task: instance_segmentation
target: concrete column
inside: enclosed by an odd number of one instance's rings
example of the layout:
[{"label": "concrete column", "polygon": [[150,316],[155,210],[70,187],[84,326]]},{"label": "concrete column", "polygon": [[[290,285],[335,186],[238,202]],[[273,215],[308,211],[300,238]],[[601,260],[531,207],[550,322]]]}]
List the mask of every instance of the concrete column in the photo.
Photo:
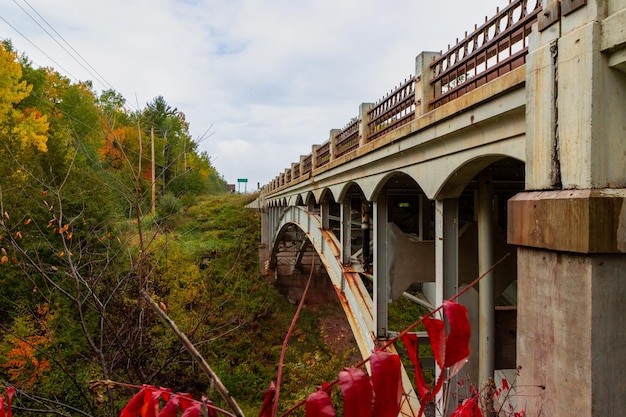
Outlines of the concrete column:
[{"label": "concrete column", "polygon": [[[494,272],[492,271],[483,277],[479,283],[479,383],[482,387],[494,374],[495,362],[495,313],[494,290]],[[477,207],[478,233],[478,256],[479,276],[492,267],[494,262],[493,223],[493,185],[490,171],[484,170],[479,174],[478,183],[478,203]]]},{"label": "concrete column", "polygon": [[350,264],[351,250],[351,199],[346,197],[340,204],[340,225],[341,247],[341,262],[345,265]]},{"label": "concrete column", "polygon": [[370,213],[370,206],[369,202],[365,200],[361,200],[361,220],[362,242],[362,254],[366,270],[369,266],[371,256],[370,251],[370,223],[371,221],[369,211]]},{"label": "concrete column", "polygon": [[415,73],[417,78],[418,78],[415,90],[416,110],[416,118],[426,113],[430,110],[429,103],[434,97],[434,90],[430,82],[432,78],[432,70],[430,69],[430,65],[433,60],[441,56],[441,54],[437,52],[421,52],[416,58]]},{"label": "concrete column", "polygon": [[527,66],[527,130],[526,192],[519,194],[509,201],[508,241],[518,246],[518,319],[517,362],[521,369],[516,383],[524,388],[524,406],[526,415],[594,417],[612,415],[626,409],[626,316],[623,309],[626,296],[626,213],[626,133],[626,77],[617,67],[611,68],[611,60],[626,52],[626,2],[611,0],[588,0],[584,2],[561,2],[560,22],[532,35]]},{"label": "concrete column", "polygon": [[368,125],[369,121],[368,112],[374,105],[373,103],[362,103],[359,107],[359,117],[360,121],[359,128],[359,147],[360,147],[366,144],[368,140],[369,132]]},{"label": "concrete column", "polygon": [[436,200],[435,205],[435,269],[436,295],[435,305],[438,306],[458,292],[458,198],[448,198],[441,200]]},{"label": "concrete column", "polygon": [[373,232],[374,252],[374,298],[373,302],[374,314],[374,326],[377,338],[386,338],[388,329],[388,311],[389,289],[389,282],[387,274],[387,244],[386,240],[387,236],[388,210],[386,192],[382,191],[374,203],[373,211],[374,215],[374,228]]},{"label": "concrete column", "polygon": [[[435,201],[435,278],[436,296],[435,306],[441,306],[444,300],[448,299],[455,295],[458,291],[459,286],[458,281],[458,232],[459,228],[458,221],[458,198],[448,198]],[[458,393],[459,389],[455,378],[449,382],[450,400],[458,399]],[[442,407],[437,407],[436,412],[437,417],[443,416],[442,411]],[[437,403],[440,404],[444,396],[440,393],[437,397]],[[439,369],[436,368],[437,377],[439,377]],[[453,405],[452,410],[457,409]]]},{"label": "concrete column", "polygon": [[330,228],[330,203],[329,199],[326,199],[321,202],[320,206],[320,210],[321,222],[322,229],[327,230]]}]

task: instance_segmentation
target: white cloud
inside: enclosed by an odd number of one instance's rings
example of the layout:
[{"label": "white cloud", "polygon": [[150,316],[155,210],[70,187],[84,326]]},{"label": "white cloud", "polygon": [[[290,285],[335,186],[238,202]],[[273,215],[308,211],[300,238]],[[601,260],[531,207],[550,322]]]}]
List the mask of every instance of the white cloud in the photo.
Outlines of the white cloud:
[{"label": "white cloud", "polygon": [[108,88],[73,60],[20,9],[17,4],[36,17],[29,4],[71,44],[105,80],[125,96],[129,105],[140,108],[160,94],[168,103],[185,113],[193,134],[197,139],[212,125],[214,134],[200,145],[208,152],[220,172],[230,182],[247,177],[252,184],[268,182],[311,149],[311,145],[326,141],[330,128],[341,128],[357,114],[359,103],[376,101],[414,72],[414,59],[421,51],[443,49],[495,12],[495,7],[507,5],[506,0],[449,0],[445,3],[399,0],[386,2],[373,0],[112,0],[105,2],[74,0],[51,2],[44,0],[16,0],[0,5],[0,15],[55,61],[51,61],[5,22],[0,19],[0,36],[11,39],[18,50],[23,51],[38,65],[50,66],[83,80],[92,79],[97,90]]}]

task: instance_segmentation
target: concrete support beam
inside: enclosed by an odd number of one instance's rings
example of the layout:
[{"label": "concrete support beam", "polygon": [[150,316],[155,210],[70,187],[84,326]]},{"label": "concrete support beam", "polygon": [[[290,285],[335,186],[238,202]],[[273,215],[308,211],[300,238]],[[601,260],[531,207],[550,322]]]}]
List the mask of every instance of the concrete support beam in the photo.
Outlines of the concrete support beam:
[{"label": "concrete support beam", "polygon": [[441,305],[445,299],[448,299],[457,293],[459,288],[458,277],[458,261],[459,257],[458,248],[458,198],[448,198],[441,200],[437,200],[435,204],[435,258],[436,306]]},{"label": "concrete support beam", "polygon": [[341,245],[340,249],[341,251],[340,255],[341,263],[344,265],[348,265],[351,261],[352,249],[351,242],[352,237],[351,220],[351,203],[350,198],[345,198],[340,205],[340,241]]},{"label": "concrete support beam", "polygon": [[388,222],[388,214],[387,197],[386,192],[382,191],[374,203],[373,211],[374,215],[374,231],[373,235],[374,247],[374,294],[373,298],[374,318],[374,326],[376,333],[376,337],[386,339],[388,331],[388,314],[389,284],[387,274],[387,242],[386,242]]},{"label": "concrete support beam", "polygon": [[[479,281],[479,383],[481,387],[488,382],[488,379],[493,377],[495,368],[495,311],[494,288],[495,274],[492,270]],[[483,275],[494,263],[493,202],[493,185],[490,171],[484,170],[479,174],[478,183],[478,208],[477,212],[478,230],[478,252],[479,276]]]},{"label": "concrete support beam", "polygon": [[[442,200],[436,200],[435,205],[435,267],[436,307],[442,305],[443,301],[450,298],[458,292],[459,285],[458,278],[459,260],[458,245],[458,233],[459,229],[458,220],[458,211],[459,209],[458,198],[447,198]],[[455,380],[449,381],[449,388],[451,397],[459,398],[456,394],[458,387]],[[439,394],[436,401],[440,404],[443,399],[442,394]],[[437,407],[437,417],[441,416],[442,407]],[[437,378],[439,372],[437,367]]]},{"label": "concrete support beam", "polygon": [[626,409],[626,383],[623,376],[626,372],[626,321],[623,304],[626,299],[626,229],[623,225],[626,214],[622,214],[626,191],[626,77],[619,71],[625,62],[620,51],[626,38],[624,29],[626,1],[621,0],[587,0],[569,13],[562,13],[560,22],[532,36],[527,65],[527,191],[509,201],[508,242],[518,245],[518,320],[517,363],[521,368],[517,384],[525,388],[525,415],[544,415],[554,417],[578,416],[585,417],[611,415]]},{"label": "concrete support beam", "polygon": [[328,230],[330,227],[330,200],[326,200],[321,202],[320,207],[321,222],[323,230]]},{"label": "concrete support beam", "polygon": [[509,200],[508,242],[516,245],[581,253],[626,253],[626,189],[603,189],[601,190],[572,190],[531,192],[520,194]]}]

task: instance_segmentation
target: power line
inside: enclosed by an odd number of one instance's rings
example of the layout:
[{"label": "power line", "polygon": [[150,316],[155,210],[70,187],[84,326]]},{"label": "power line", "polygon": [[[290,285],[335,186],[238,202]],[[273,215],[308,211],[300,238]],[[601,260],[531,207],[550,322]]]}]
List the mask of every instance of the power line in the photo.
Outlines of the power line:
[{"label": "power line", "polygon": [[[121,94],[118,90],[101,75],[98,72],[93,66],[89,64],[85,58],[66,40],[59,33],[32,5],[25,0],[23,0],[37,15],[74,53],[71,52],[65,47],[25,9],[15,0],[13,0],[16,5],[53,40],[75,61],[91,76],[99,83],[103,85],[106,89],[111,89]],[[53,63],[68,76],[77,82],[81,81],[42,49],[33,41],[5,18],[0,15],[0,19],[3,21],[17,33],[34,47]],[[131,105],[124,96],[125,106],[129,111],[136,111],[135,107]],[[85,64],[81,63],[74,54],[76,54]],[[84,66],[87,65],[91,70]]]},{"label": "power line", "polygon": [[39,26],[69,55],[80,65],[95,78],[99,78],[98,81],[106,87],[115,90],[115,88],[92,66],[89,63],[61,34],[26,0],[23,0],[30,8],[72,51],[90,68],[88,69],[66,49],[22,7],[18,4],[16,0],[12,1],[16,4]]},{"label": "power line", "polygon": [[25,35],[4,18],[5,17],[0,16],[0,19],[3,21],[17,33],[21,36],[46,57],[50,60],[72,78],[75,80],[79,79],[74,76],[66,69],[57,62],[39,47]]}]

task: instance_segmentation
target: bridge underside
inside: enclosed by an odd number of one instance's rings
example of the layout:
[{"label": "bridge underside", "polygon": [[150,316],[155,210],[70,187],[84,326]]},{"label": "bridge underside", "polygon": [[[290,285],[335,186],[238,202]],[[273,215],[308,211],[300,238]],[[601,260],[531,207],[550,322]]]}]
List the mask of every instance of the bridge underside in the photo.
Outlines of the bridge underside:
[{"label": "bridge underside", "polygon": [[[368,201],[356,183],[347,189],[341,201],[336,202],[331,193],[323,193],[319,201],[311,198],[294,206],[269,208],[268,222],[276,232],[267,261],[267,273],[274,274],[281,283],[292,282],[291,288],[287,293],[293,304],[299,301],[304,283],[313,269],[316,287],[323,288],[325,280],[330,282],[345,311],[363,357],[368,357],[376,343],[404,329],[390,327],[387,308],[398,298],[403,297],[430,309],[451,297],[478,277],[480,273],[502,258],[507,258],[487,279],[491,280],[488,286],[469,290],[460,301],[468,307],[474,331],[472,338],[472,354],[464,372],[466,379],[475,382],[479,380],[481,367],[485,363],[499,375],[513,375],[516,368],[516,318],[517,302],[516,251],[506,243],[507,201],[524,188],[524,163],[510,158],[503,158],[489,164],[470,179],[457,197],[438,201],[429,200],[416,182],[404,173],[389,176],[381,187],[376,200]],[[493,345],[481,348],[481,333],[487,332]],[[486,301],[488,314],[480,320],[480,312]],[[488,301],[480,300],[480,292],[490,294]],[[437,234],[443,235],[445,244],[437,243]],[[407,380],[407,390],[414,398],[413,388]]]}]

